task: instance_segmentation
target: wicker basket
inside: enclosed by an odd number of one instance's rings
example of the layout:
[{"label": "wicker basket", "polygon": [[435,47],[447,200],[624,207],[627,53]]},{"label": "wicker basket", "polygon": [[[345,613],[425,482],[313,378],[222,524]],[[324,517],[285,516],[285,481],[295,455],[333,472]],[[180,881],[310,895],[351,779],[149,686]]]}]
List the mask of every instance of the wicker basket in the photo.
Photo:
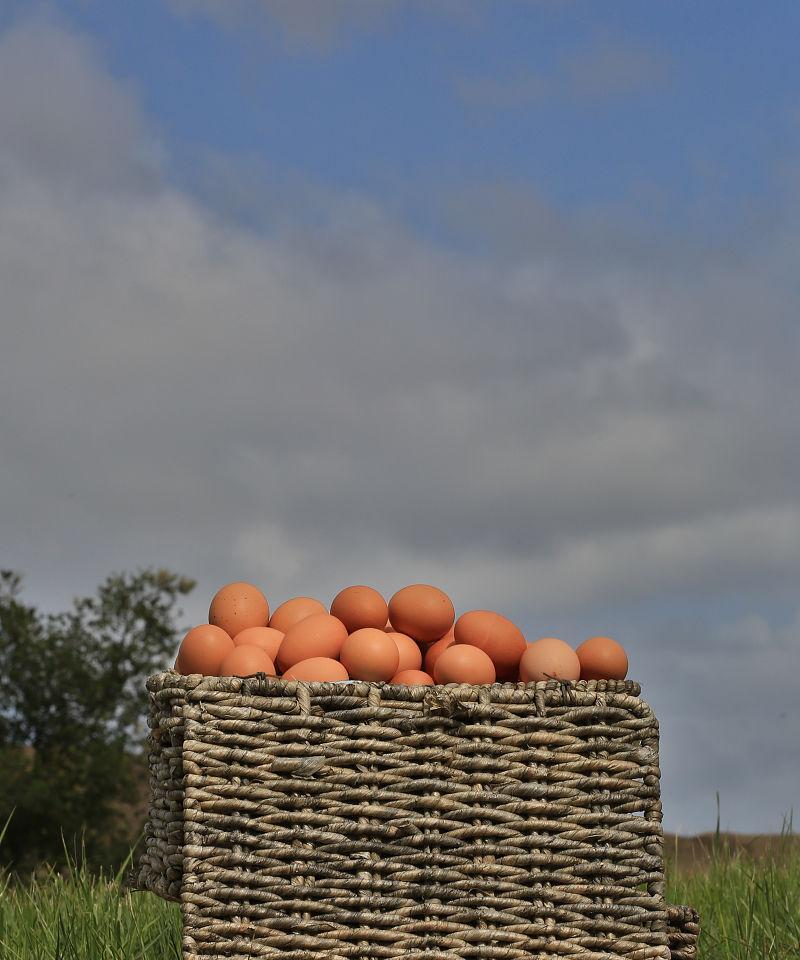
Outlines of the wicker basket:
[{"label": "wicker basket", "polygon": [[151,678],[151,811],[144,851],[132,885],[181,902],[185,958],[281,957],[290,960],[405,958],[507,960],[560,957],[609,960],[676,957],[689,960],[697,941],[696,913],[665,904],[658,760],[658,723],[635,682],[603,681],[424,688],[371,684],[306,684],[261,677],[247,679],[182,677],[171,671]]},{"label": "wicker basket", "polygon": [[691,906],[668,905],[668,929],[671,960],[696,960],[697,954],[700,929],[700,921],[698,912]]},{"label": "wicker basket", "polygon": [[149,814],[145,829],[144,850],[130,878],[130,885],[137,890],[150,890],[166,900],[179,901],[183,872],[184,790],[183,752],[184,714],[188,692],[206,679],[199,675],[183,676],[171,670],[149,678],[146,684],[150,700],[148,715],[150,790]]}]

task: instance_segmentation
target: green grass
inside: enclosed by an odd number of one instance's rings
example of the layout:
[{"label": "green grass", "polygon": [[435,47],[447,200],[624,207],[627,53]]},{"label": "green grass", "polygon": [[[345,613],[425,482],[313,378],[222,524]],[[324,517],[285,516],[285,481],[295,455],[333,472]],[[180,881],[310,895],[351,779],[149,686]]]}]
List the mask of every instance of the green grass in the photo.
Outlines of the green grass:
[{"label": "green grass", "polygon": [[[181,933],[180,914],[177,905],[165,902],[150,893],[132,893],[123,887],[123,877],[130,864],[126,862],[115,875],[92,874],[77,865],[65,849],[69,865],[63,873],[46,867],[25,883],[14,882],[10,876],[0,873],[0,960],[181,960]],[[0,844],[5,831],[4,827],[0,832]]]},{"label": "green grass", "polygon": [[693,905],[701,914],[700,960],[800,960],[800,858],[795,847],[790,847],[791,823],[782,831],[783,841],[774,859],[756,862],[742,855],[729,856],[716,842],[709,852],[709,863],[706,869],[698,873],[668,875],[667,898],[669,902]]},{"label": "green grass", "polygon": [[[10,877],[0,875],[0,960],[178,960],[180,956],[180,916],[176,904],[166,903],[149,893],[130,893],[121,886],[127,862],[115,876],[92,876],[72,859],[65,873],[45,869],[25,884],[14,883]],[[713,849],[708,870],[692,875],[673,875],[668,878],[668,901],[692,905],[701,911],[700,960],[798,960],[800,956],[800,855],[757,864],[740,857],[732,857]]]},{"label": "green grass", "polygon": [[88,880],[80,875],[64,878],[54,875],[38,879],[25,887],[6,888],[0,883],[0,957],[4,960],[177,960],[181,957],[180,916],[176,905],[163,902],[151,894],[120,892],[118,878]]}]

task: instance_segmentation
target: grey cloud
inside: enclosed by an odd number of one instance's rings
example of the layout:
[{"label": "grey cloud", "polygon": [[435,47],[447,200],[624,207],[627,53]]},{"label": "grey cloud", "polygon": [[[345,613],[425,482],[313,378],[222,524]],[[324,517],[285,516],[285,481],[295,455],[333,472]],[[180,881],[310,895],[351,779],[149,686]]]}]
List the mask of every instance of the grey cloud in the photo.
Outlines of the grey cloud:
[{"label": "grey cloud", "polygon": [[715,815],[715,792],[719,790],[721,826],[744,832],[780,831],[783,818],[799,807],[797,770],[800,766],[800,712],[793,691],[793,678],[800,667],[800,617],[776,625],[761,615],[748,615],[733,621],[667,623],[655,629],[648,667],[653,680],[648,697],[660,718],[664,805],[674,829],[696,829],[700,811],[710,827]]},{"label": "grey cloud", "polygon": [[[84,39],[47,19],[31,19],[20,22],[0,36],[0,128],[3,140],[0,152],[0,179],[24,174],[74,188],[90,186],[93,190],[150,189],[160,182],[161,151],[155,138],[150,135],[133,93],[118,83],[104,83],[105,72],[93,49]],[[35,70],[28,57],[36,51]]]},{"label": "grey cloud", "polygon": [[[569,640],[609,610],[664,725],[666,816],[690,830],[710,825],[702,799],[720,783],[734,793],[739,829],[772,829],[775,805],[793,789],[782,730],[740,704],[764,701],[776,676],[784,700],[796,655],[795,633],[771,621],[769,605],[795,605],[800,533],[800,437],[795,413],[797,344],[790,325],[798,307],[792,264],[800,220],[790,214],[773,234],[751,235],[734,256],[655,241],[638,245],[609,222],[584,226],[542,205],[514,246],[503,244],[504,210],[498,210],[490,250],[469,254],[428,242],[366,198],[320,198],[323,225],[277,222],[271,231],[247,229],[158,178],[156,165],[142,182],[136,157],[150,150],[153,137],[130,94],[121,93],[80,39],[52,27],[22,28],[0,40],[0,76],[24,92],[45,54],[62,65],[57,117],[32,98],[28,139],[5,135],[19,129],[20,109],[0,93],[0,357],[2,564],[27,573],[30,600],[57,609],[74,593],[88,592],[110,570],[157,562],[199,579],[186,619],[200,623],[219,584],[242,577],[262,584],[274,604],[297,592],[329,599],[348,582],[371,582],[388,593],[413,580],[435,582],[450,591],[459,610],[486,605],[504,610],[531,634],[563,630]],[[738,626],[719,611],[705,634],[690,622],[671,630],[662,613],[705,598],[723,610],[732,595],[751,612]],[[758,754],[759,777],[773,773],[767,805],[722,742],[746,736]],[[60,115],[77,117],[86,139],[69,138]],[[722,672],[719,646],[735,636]]]},{"label": "grey cloud", "polygon": [[567,100],[586,103],[650,91],[668,81],[671,72],[669,60],[663,52],[632,39],[603,34],[559,55],[549,70],[534,69],[523,64],[505,76],[465,75],[454,77],[455,94],[468,106],[490,110],[528,107],[547,101]]}]

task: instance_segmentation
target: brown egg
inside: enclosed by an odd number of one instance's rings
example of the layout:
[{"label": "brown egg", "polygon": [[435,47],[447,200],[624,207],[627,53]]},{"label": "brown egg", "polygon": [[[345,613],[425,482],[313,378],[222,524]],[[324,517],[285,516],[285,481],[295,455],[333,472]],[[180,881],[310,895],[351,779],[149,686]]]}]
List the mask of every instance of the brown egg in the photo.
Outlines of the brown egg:
[{"label": "brown egg", "polygon": [[443,651],[455,643],[455,637],[449,633],[428,646],[424,654],[424,670],[433,677],[436,661]]},{"label": "brown egg", "polygon": [[553,678],[567,680],[578,680],[580,676],[580,663],[574,650],[559,638],[544,637],[529,645],[523,654],[519,666],[520,679],[524,682],[542,681]]},{"label": "brown egg", "polygon": [[596,636],[588,639],[578,646],[576,653],[580,663],[580,679],[585,680],[610,679],[622,680],[626,677],[628,670],[628,660],[626,652],[620,644],[611,638],[602,636]]},{"label": "brown egg", "polygon": [[397,631],[406,634],[419,642],[431,642],[443,636],[453,624],[455,617],[455,612],[452,602],[448,596],[436,587],[424,584],[414,584],[403,588],[394,594],[389,602],[389,615],[392,623]]},{"label": "brown egg", "polygon": [[436,661],[434,669],[434,679],[437,684],[457,683],[474,684],[490,684],[495,682],[496,676],[495,667],[490,657],[483,651],[472,645],[454,643],[444,650]]},{"label": "brown egg", "polygon": [[411,638],[404,634],[397,632],[386,633],[390,637],[394,640],[398,648],[400,659],[398,668],[398,672],[410,670],[420,670],[422,663],[422,653],[416,642]]},{"label": "brown egg", "polygon": [[376,590],[368,586],[358,585],[345,588],[332,601],[330,612],[344,623],[349,633],[365,627],[383,629],[387,620],[388,606],[382,595]]},{"label": "brown egg", "polygon": [[220,666],[219,676],[227,676],[248,677],[258,673],[263,673],[271,676],[275,676],[275,667],[273,662],[264,649],[260,647],[246,644],[239,644],[225,658]]},{"label": "brown egg", "polygon": [[298,662],[284,673],[282,679],[287,680],[296,680],[308,682],[324,682],[341,681],[350,679],[346,669],[340,662],[331,658],[321,657],[313,657]]},{"label": "brown egg", "polygon": [[232,639],[236,646],[243,644],[261,647],[274,663],[280,645],[285,635],[279,631],[269,627],[250,627],[242,631]]},{"label": "brown egg", "polygon": [[323,613],[313,613],[294,624],[287,632],[279,648],[277,656],[277,666],[284,672],[298,662],[311,658],[324,658],[337,659],[343,644],[347,637],[346,628],[339,619],[323,611]]},{"label": "brown egg", "polygon": [[328,613],[327,608],[319,601],[309,597],[302,596],[289,599],[277,607],[269,621],[269,626],[285,634],[295,624],[309,615],[320,613]]},{"label": "brown egg", "polygon": [[223,587],[217,592],[212,600],[209,611],[209,622],[222,628],[232,637],[248,627],[266,626],[270,616],[269,604],[263,593],[254,585],[244,582],[233,582]]},{"label": "brown egg", "polygon": [[400,671],[391,679],[390,683],[405,685],[434,685],[434,680],[430,675],[422,671],[412,669]]},{"label": "brown egg", "polygon": [[176,663],[180,664],[180,672],[185,675],[200,674],[207,676],[216,676],[223,660],[234,648],[233,639],[219,627],[209,624],[203,624],[190,629],[182,640]]},{"label": "brown egg", "polygon": [[343,643],[340,654],[340,660],[347,670],[351,678],[376,682],[387,681],[397,673],[400,660],[400,653],[395,640],[381,629],[375,628],[363,628],[349,635]]},{"label": "brown egg", "polygon": [[486,653],[494,664],[498,680],[508,680],[516,677],[520,660],[526,648],[525,638],[519,628],[508,619],[495,612],[484,610],[473,610],[462,614],[455,623],[454,628],[456,643],[474,646]]}]

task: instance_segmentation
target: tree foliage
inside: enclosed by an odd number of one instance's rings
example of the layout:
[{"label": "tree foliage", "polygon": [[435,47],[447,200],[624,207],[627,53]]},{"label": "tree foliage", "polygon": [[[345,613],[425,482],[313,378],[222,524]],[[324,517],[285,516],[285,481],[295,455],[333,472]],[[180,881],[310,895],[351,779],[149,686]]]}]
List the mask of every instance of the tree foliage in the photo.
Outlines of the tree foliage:
[{"label": "tree foliage", "polygon": [[120,837],[114,823],[115,807],[131,790],[131,756],[142,752],[145,743],[147,698],[144,686],[146,677],[171,665],[177,643],[178,598],[194,589],[194,582],[169,571],[147,569],[131,574],[111,574],[92,597],[75,598],[71,611],[46,615],[21,601],[21,577],[13,571],[0,571],[0,825],[14,812],[0,852],[0,860],[20,870],[37,861],[60,862],[65,841],[75,849],[82,842],[88,858],[108,863],[119,851]]}]

